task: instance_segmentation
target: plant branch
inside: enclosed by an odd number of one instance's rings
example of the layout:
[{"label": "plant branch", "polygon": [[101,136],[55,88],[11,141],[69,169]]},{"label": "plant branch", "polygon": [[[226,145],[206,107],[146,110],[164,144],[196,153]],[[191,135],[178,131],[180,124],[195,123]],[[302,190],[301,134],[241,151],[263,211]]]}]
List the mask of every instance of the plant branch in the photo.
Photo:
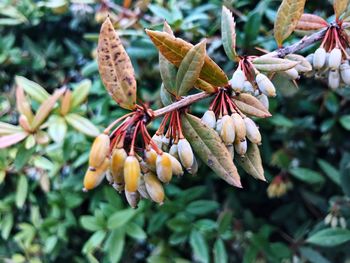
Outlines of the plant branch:
[{"label": "plant branch", "polygon": [[[328,28],[328,27],[317,32],[303,38],[297,42],[289,46],[283,47],[285,48],[280,48],[265,55],[265,56],[284,57],[289,54],[298,52],[299,51],[317,42],[323,38]],[[196,94],[187,96],[176,102],[170,105],[164,107],[160,109],[154,111],[154,118],[156,118],[166,114],[166,113],[188,106],[196,102],[209,97],[213,95],[205,92],[201,92]]]}]

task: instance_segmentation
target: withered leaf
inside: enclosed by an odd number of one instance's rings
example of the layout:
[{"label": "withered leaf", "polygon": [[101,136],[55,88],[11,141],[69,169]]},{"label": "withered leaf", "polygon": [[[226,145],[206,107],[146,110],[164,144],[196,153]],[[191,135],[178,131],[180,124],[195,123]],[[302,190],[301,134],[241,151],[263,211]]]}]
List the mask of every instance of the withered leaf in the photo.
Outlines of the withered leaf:
[{"label": "withered leaf", "polygon": [[243,156],[238,156],[240,155],[235,156],[235,159],[240,166],[249,174],[253,176],[255,178],[263,181],[267,181],[266,180],[264,176],[264,171],[260,154],[260,151],[258,145],[251,143],[249,143],[247,151],[245,155]]},{"label": "withered leaf", "polygon": [[248,115],[257,117],[264,118],[272,116],[270,112],[268,110],[258,99],[251,95],[246,93],[242,93],[232,98],[233,101],[236,105],[243,113]]},{"label": "withered leaf", "polygon": [[323,28],[327,27],[328,23],[322,18],[316,15],[312,14],[303,14],[299,20],[297,24],[295,29],[297,30],[306,31],[310,31],[319,30]]},{"label": "withered leaf", "polygon": [[[146,30],[146,32],[159,50],[165,58],[178,67],[183,59],[187,53],[193,46],[193,45],[187,42],[180,38],[176,38],[172,36],[165,32],[154,31],[150,30]],[[228,83],[228,79],[226,75],[223,71],[210,57],[206,55],[204,64],[201,71],[200,76],[201,79],[216,87],[224,86]]]},{"label": "withered leaf", "polygon": [[236,167],[233,162],[230,154],[226,147],[217,133],[213,129],[202,123],[200,119],[188,113],[181,116],[181,121],[183,129],[184,134],[188,141],[189,141],[195,152],[207,166],[211,168],[216,174],[230,184],[241,188],[240,178]]},{"label": "withered leaf", "polygon": [[341,14],[345,12],[349,4],[349,0],[334,0],[333,3],[334,10],[337,20],[341,15]]},{"label": "withered leaf", "polygon": [[136,82],[134,74],[134,70],[129,57],[124,48],[119,37],[115,31],[113,26],[109,18],[107,18],[101,27],[98,44],[98,66],[100,75],[103,83],[112,98],[123,108],[133,110],[136,106]]},{"label": "withered leaf", "polygon": [[294,30],[299,20],[303,13],[306,0],[283,0],[277,12],[277,15],[274,26],[274,33],[275,39],[279,47],[281,47],[284,40],[289,37],[289,36]]},{"label": "withered leaf", "polygon": [[236,39],[235,24],[236,26],[234,19],[230,10],[224,6],[222,7],[221,28],[221,33],[223,45],[226,54],[231,60],[235,60],[236,56],[237,56],[236,51]]}]

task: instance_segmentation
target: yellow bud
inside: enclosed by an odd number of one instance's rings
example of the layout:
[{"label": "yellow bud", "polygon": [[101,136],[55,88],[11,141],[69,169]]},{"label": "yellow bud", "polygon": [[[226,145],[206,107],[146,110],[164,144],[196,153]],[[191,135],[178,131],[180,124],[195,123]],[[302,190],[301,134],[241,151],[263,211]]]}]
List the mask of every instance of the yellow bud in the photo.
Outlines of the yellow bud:
[{"label": "yellow bud", "polygon": [[140,166],[139,162],[135,156],[128,156],[125,161],[124,166],[124,171],[125,189],[129,192],[136,192],[139,184],[140,176],[141,175]]},{"label": "yellow bud", "polygon": [[223,141],[226,145],[232,144],[235,138],[235,128],[233,120],[230,116],[226,115],[222,118],[222,126],[220,135]]},{"label": "yellow bud", "polygon": [[193,163],[194,157],[192,149],[190,144],[187,140],[183,138],[184,139],[180,139],[178,143],[178,152],[180,160],[183,166],[187,169],[191,168]]},{"label": "yellow bud", "polygon": [[162,153],[162,154],[157,156],[156,165],[156,172],[159,179],[160,180],[164,183],[167,183],[171,180],[172,176],[172,164],[170,155],[167,153]]},{"label": "yellow bud", "polygon": [[100,166],[101,165],[108,154],[109,150],[110,139],[108,135],[104,134],[99,134],[95,139],[91,148],[89,160],[89,165],[94,168],[96,168]]},{"label": "yellow bud", "polygon": [[69,112],[71,106],[72,98],[72,92],[70,90],[66,90],[66,91],[63,96],[60,111],[61,115],[64,116]]},{"label": "yellow bud", "polygon": [[146,163],[148,168],[153,171],[157,170],[156,169],[156,164],[157,154],[154,149],[147,150],[146,148],[144,155],[144,159]]},{"label": "yellow bud", "polygon": [[146,188],[149,195],[154,202],[161,204],[163,204],[164,198],[165,196],[163,187],[161,183],[157,178],[152,172],[148,172],[150,173],[146,173],[144,177]]},{"label": "yellow bud", "polygon": [[124,176],[123,172],[124,168],[124,164],[127,157],[127,155],[126,151],[122,148],[116,148],[118,149],[114,149],[112,154],[111,161],[110,169],[113,180],[117,185],[124,185]]},{"label": "yellow bud", "polygon": [[231,156],[232,160],[234,157],[234,148],[233,144],[228,144],[230,145],[226,145],[226,147]]},{"label": "yellow bud", "polygon": [[234,123],[235,133],[235,141],[238,141],[245,140],[246,134],[246,127],[243,118],[237,113],[233,113],[231,116],[232,119]]},{"label": "yellow bud", "polygon": [[138,192],[129,192],[125,187],[125,196],[127,200],[127,201],[132,208],[137,208],[138,203],[140,199],[140,196]]},{"label": "yellow bud", "polygon": [[170,155],[169,156],[171,160],[172,170],[173,175],[178,176],[182,176],[184,172],[183,171],[181,164],[174,156]]},{"label": "yellow bud", "polygon": [[105,158],[101,166],[96,169],[93,170],[89,169],[87,171],[84,178],[84,190],[87,191],[92,189],[98,186],[102,181],[109,166],[109,159],[107,158]]}]

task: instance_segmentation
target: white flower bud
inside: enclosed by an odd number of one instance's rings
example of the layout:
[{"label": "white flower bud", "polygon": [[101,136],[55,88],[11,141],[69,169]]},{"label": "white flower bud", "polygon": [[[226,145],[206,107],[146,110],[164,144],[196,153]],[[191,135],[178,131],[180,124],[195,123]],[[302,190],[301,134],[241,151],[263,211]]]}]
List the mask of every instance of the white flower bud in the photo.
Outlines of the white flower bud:
[{"label": "white flower bud", "polygon": [[235,139],[236,141],[245,140],[246,134],[246,128],[245,123],[243,119],[240,115],[241,114],[236,113],[232,113],[231,117],[234,123],[235,133]]},{"label": "white flower bud", "polygon": [[236,141],[234,144],[235,151],[240,155],[244,155],[246,153],[247,149],[247,140],[242,140],[244,141]]},{"label": "white flower bud", "polygon": [[275,95],[276,97],[276,91],[274,86],[270,79],[265,75],[261,73],[259,73],[256,77],[256,81],[259,88],[262,93],[268,96],[274,97]]},{"label": "white flower bud", "polygon": [[168,151],[169,149],[170,137],[165,137],[167,136],[163,135],[161,140],[162,142],[162,150],[164,151]]},{"label": "white flower bud", "polygon": [[299,78],[299,74],[297,70],[294,68],[292,68],[283,72],[286,77],[291,80],[295,80]]},{"label": "white flower bud", "polygon": [[264,105],[266,109],[269,109],[269,100],[267,96],[263,94],[259,94],[261,95],[257,96],[257,99]]},{"label": "white flower bud", "polygon": [[332,219],[330,224],[332,228],[336,228],[338,224],[338,217],[334,216]]},{"label": "white flower bud", "polygon": [[184,172],[183,171],[181,164],[174,156],[170,155],[169,155],[171,162],[172,167],[172,171],[173,175],[178,176],[182,176]]},{"label": "white flower bud", "polygon": [[216,119],[215,114],[212,110],[207,110],[204,114],[201,120],[202,120],[202,122],[211,128],[215,128],[216,123]]},{"label": "white flower bud", "polygon": [[193,163],[194,157],[191,145],[190,144],[185,138],[181,139],[180,139],[178,143],[178,152],[180,160],[183,166],[187,169],[191,168],[191,167]]},{"label": "white flower bud", "polygon": [[341,63],[342,55],[341,50],[338,48],[334,48],[330,53],[328,61],[328,64],[329,68],[334,69],[332,70],[338,69]]},{"label": "white flower bud", "polygon": [[324,222],[327,226],[328,225],[331,223],[333,216],[330,212],[329,215],[328,213],[324,220]]},{"label": "white flower bud", "polygon": [[221,132],[222,126],[222,118],[219,118],[216,123],[216,125],[215,129],[218,134],[222,133]]},{"label": "white flower bud", "polygon": [[129,192],[129,191],[125,189],[125,196],[127,200],[127,201],[132,208],[137,208],[138,203],[140,199],[140,195],[139,192]]},{"label": "white flower bud", "polygon": [[198,171],[198,163],[195,157],[194,158],[193,163],[191,167],[192,168],[187,169],[188,173],[193,174],[191,175],[196,175]]},{"label": "white flower bud", "polygon": [[340,78],[339,71],[337,70],[331,70],[330,72],[329,70],[328,81],[328,86],[332,89],[334,90],[338,88],[340,84]]},{"label": "white flower bud", "polygon": [[347,225],[346,221],[344,217],[340,217],[339,219],[339,223],[341,227],[341,228],[346,229]]},{"label": "white flower bud", "polygon": [[306,58],[307,61],[312,65],[313,65],[313,61],[314,55],[312,52],[311,54],[309,54]]},{"label": "white flower bud", "polygon": [[160,135],[154,134],[152,138],[152,139],[159,149],[163,148],[162,147],[162,136]]},{"label": "white flower bud", "polygon": [[178,148],[177,144],[173,144],[170,148],[169,150],[169,154],[176,158],[177,159],[179,159],[178,152]]},{"label": "white flower bud", "polygon": [[233,90],[237,92],[239,92],[243,90],[243,88],[244,82],[246,78],[244,72],[242,70],[238,69],[234,72],[234,73],[231,80],[230,79],[230,84]]},{"label": "white flower bud", "polygon": [[247,93],[254,94],[254,90],[255,91],[253,86],[250,81],[244,81],[243,87],[243,91]]},{"label": "white flower bud", "polygon": [[248,117],[247,116],[244,120],[246,127],[247,137],[252,143],[259,144],[261,143],[261,135],[258,128],[253,120]]},{"label": "white flower bud", "polygon": [[231,144],[234,142],[235,136],[235,128],[233,120],[229,115],[225,115],[222,119],[222,127],[220,135],[223,141],[226,145]]},{"label": "white flower bud", "polygon": [[319,69],[323,67],[325,65],[326,59],[326,50],[323,48],[318,48],[315,52],[313,58],[313,63],[312,63],[315,69]]},{"label": "white flower bud", "polygon": [[350,66],[348,62],[343,62],[345,63],[342,63],[340,67],[340,71],[341,77],[343,81],[346,85],[350,85]]}]

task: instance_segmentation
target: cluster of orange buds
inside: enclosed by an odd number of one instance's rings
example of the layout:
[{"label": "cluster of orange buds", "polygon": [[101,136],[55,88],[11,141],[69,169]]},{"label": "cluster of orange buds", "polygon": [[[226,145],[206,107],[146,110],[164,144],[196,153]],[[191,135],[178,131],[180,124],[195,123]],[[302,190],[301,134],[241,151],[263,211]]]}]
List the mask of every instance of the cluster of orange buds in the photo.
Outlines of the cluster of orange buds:
[{"label": "cluster of orange buds", "polygon": [[253,120],[242,113],[232,99],[234,93],[230,87],[220,89],[211,103],[208,110],[204,114],[201,121],[208,126],[216,130],[222,139],[233,158],[235,150],[238,155],[244,155],[247,150],[247,139],[252,143],[257,144],[261,144],[261,135],[257,126]]},{"label": "cluster of orange buds", "polygon": [[[89,163],[89,167],[85,175],[84,182],[84,191],[91,190],[99,185],[105,177],[119,193],[124,191],[127,200],[131,207],[136,208],[141,197],[148,199],[160,204],[164,202],[165,195],[162,183],[167,183],[172,179],[173,175],[178,176],[184,175],[181,162],[188,171],[192,171],[195,160],[190,146],[187,140],[182,135],[179,119],[179,115],[178,111],[167,114],[164,118],[160,128],[152,140],[147,130],[146,126],[152,117],[152,110],[140,107],[137,110],[125,115],[112,123],[103,133],[96,137],[90,152]],[[170,127],[172,135],[163,138],[160,136],[169,118],[170,117]],[[171,154],[165,152],[167,144],[169,146],[171,142]],[[142,140],[142,147],[136,147],[138,138]],[[117,128],[112,131],[110,130],[119,123]],[[169,138],[168,142],[164,144],[165,138]],[[157,138],[163,139],[159,142]]]},{"label": "cluster of orange buds", "polygon": [[269,198],[279,198],[285,195],[293,186],[291,182],[288,178],[288,177],[283,174],[281,174],[274,177],[274,178],[267,189],[267,193]]},{"label": "cluster of orange buds", "polygon": [[319,18],[320,22],[327,28],[325,35],[319,48],[307,57],[308,61],[313,65],[313,71],[308,75],[314,75],[318,78],[327,78],[328,86],[332,89],[336,89],[343,84],[348,85],[350,84],[350,73],[349,56],[350,54],[349,37],[343,26],[343,21],[339,20],[329,25],[321,18]]}]

